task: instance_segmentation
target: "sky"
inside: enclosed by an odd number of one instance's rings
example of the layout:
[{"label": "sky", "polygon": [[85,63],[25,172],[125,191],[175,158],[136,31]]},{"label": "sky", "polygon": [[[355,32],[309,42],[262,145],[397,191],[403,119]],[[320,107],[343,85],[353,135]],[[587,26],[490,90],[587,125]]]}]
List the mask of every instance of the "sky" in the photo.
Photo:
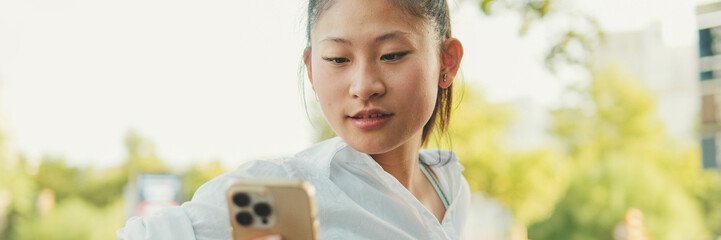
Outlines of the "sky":
[{"label": "sky", "polygon": [[[133,129],[154,142],[159,156],[174,166],[187,166],[192,163],[219,159],[229,168],[245,161],[291,155],[311,145],[313,128],[308,122],[299,88],[300,57],[304,44],[304,1],[288,0],[250,1],[217,0],[209,1],[132,0],[122,1],[94,0],[0,0],[0,125],[5,128],[18,151],[34,160],[46,155],[66,158],[69,164],[108,167],[120,165],[125,157],[123,139],[129,129]],[[479,85],[491,101],[504,102],[522,99],[547,108],[556,104],[563,85],[543,68],[543,55],[549,40],[546,33],[552,26],[540,26],[523,38],[518,36],[519,19],[511,14],[485,17],[473,3],[463,1],[453,4],[453,34],[463,42],[465,49],[462,71],[466,82]],[[693,45],[696,41],[695,4],[710,1],[676,0],[558,0],[563,8],[580,10],[597,17],[606,32],[634,31],[660,21],[664,30],[664,40],[671,46]]]}]

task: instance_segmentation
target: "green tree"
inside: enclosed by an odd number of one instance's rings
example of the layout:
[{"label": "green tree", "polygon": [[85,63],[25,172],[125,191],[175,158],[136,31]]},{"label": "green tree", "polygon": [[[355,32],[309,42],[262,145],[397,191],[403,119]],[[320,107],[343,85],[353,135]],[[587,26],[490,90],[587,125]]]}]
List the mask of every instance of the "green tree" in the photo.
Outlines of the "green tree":
[{"label": "green tree", "polygon": [[84,200],[76,197],[72,197],[58,203],[55,209],[46,213],[36,213],[30,218],[21,219],[10,239],[111,239],[115,238],[115,232],[123,223],[123,205],[121,199],[117,199],[111,204],[105,207],[100,208],[91,204]]},{"label": "green tree", "polygon": [[561,151],[556,147],[549,145],[534,150],[522,151],[511,148],[507,138],[509,130],[509,126],[513,123],[515,114],[512,106],[507,104],[491,103],[485,100],[479,90],[475,88],[461,88],[464,97],[453,113],[450,124],[449,137],[450,141],[446,141],[437,134],[432,136],[431,147],[449,148],[455,151],[465,168],[464,175],[469,183],[471,190],[480,192],[497,199],[508,207],[512,212],[517,224],[521,227],[543,219],[550,215],[552,209],[547,206],[554,206],[565,190],[567,183],[567,170],[565,164],[566,160]]},{"label": "green tree", "polygon": [[706,182],[699,164],[698,148],[691,144],[676,141],[667,136],[662,123],[656,114],[656,103],[652,93],[647,90],[635,79],[625,74],[618,67],[596,73],[589,87],[577,92],[586,100],[577,107],[562,108],[553,112],[555,122],[551,132],[559,138],[571,160],[571,184],[562,200],[557,204],[551,218],[529,227],[529,237],[537,239],[588,239],[611,238],[614,228],[621,222],[626,211],[632,207],[644,212],[646,229],[653,239],[699,239],[708,236],[709,232],[705,229],[704,216],[696,194]]},{"label": "green tree", "polygon": [[[4,158],[0,170],[0,191],[10,192],[12,199],[8,215],[9,223],[2,235],[2,239],[107,239],[114,238],[116,230],[123,225],[124,217],[122,192],[129,179],[139,173],[166,173],[170,170],[157,156],[152,142],[141,136],[137,132],[130,130],[126,137],[127,161],[123,166],[106,169],[97,169],[90,167],[69,167],[62,158],[44,157],[35,174],[28,174],[27,160],[19,158],[10,164]],[[40,189],[52,191],[56,207],[40,211],[36,204]],[[201,170],[201,177],[207,177],[207,171]]]},{"label": "green tree", "polygon": [[562,5],[572,3],[556,0],[466,0],[478,3],[480,8],[484,14],[491,16],[502,14],[508,14],[517,15],[520,19],[522,24],[519,30],[519,35],[524,36],[532,29],[533,25],[543,24],[547,20],[560,20],[565,23],[571,22],[575,24],[565,24],[564,28],[556,27],[549,31],[548,38],[551,42],[546,53],[545,62],[548,69],[554,73],[561,68],[575,67],[585,70],[590,68],[595,48],[604,40],[605,35],[598,22],[594,17],[581,14],[567,6]]},{"label": "green tree", "polygon": [[[26,159],[17,153],[12,147],[7,127],[3,121],[5,116],[0,115],[0,239],[10,239],[18,222],[26,218],[34,209],[33,201],[36,185],[32,180],[27,170]],[[0,77],[0,91],[2,88],[2,80]]]},{"label": "green tree", "polygon": [[[701,209],[705,216],[706,227],[711,230],[712,236],[721,236],[721,211],[721,186],[721,175],[719,172],[710,170],[702,173],[702,184],[696,187],[694,194],[700,203]],[[696,156],[700,159],[700,156]]]},{"label": "green tree", "polygon": [[[2,201],[9,201],[8,205],[4,209],[0,209],[3,213],[0,217],[4,226],[0,226],[0,239],[10,239],[15,233],[19,222],[30,218],[35,211],[34,200],[37,187],[25,169],[26,165],[25,159],[19,156],[12,155],[13,160],[4,157],[0,157],[0,184],[0,198],[8,198]],[[6,153],[9,149],[0,149],[0,152]]]},{"label": "green tree", "polygon": [[45,157],[41,162],[37,174],[33,175],[33,179],[37,184],[39,189],[47,189],[52,190],[56,197],[56,201],[60,202],[71,197],[78,197],[96,206],[101,207],[105,206],[117,199],[122,197],[123,188],[127,181],[128,175],[122,168],[96,169],[89,167],[73,167],[67,166],[64,159],[58,158]]}]

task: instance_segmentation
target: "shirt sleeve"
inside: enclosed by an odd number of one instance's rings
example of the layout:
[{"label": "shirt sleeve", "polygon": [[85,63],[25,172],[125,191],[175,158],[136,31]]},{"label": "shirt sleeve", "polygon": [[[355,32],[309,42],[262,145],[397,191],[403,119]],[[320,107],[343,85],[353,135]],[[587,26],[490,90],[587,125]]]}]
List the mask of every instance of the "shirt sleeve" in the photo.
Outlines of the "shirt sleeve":
[{"label": "shirt sleeve", "polygon": [[142,217],[133,217],[128,220],[125,227],[117,231],[117,238],[123,240],[146,239],[173,240],[171,239],[182,240],[191,240],[195,239],[191,222],[182,208],[178,207],[170,207],[154,214]]},{"label": "shirt sleeve", "polygon": [[126,226],[116,232],[118,239],[128,240],[145,239],[199,240],[212,239],[231,239],[232,233],[225,198],[225,193],[228,182],[232,179],[269,178],[288,178],[288,172],[287,167],[279,161],[253,161],[242,165],[235,170],[221,175],[202,185],[196,192],[191,200],[177,207],[169,207],[147,216],[132,217],[126,222]]}]

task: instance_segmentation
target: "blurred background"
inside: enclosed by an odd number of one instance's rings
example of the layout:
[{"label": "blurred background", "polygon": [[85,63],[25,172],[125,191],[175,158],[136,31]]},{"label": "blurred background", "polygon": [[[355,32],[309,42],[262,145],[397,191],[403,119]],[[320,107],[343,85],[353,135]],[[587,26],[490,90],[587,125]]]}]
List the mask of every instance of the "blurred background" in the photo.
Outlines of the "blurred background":
[{"label": "blurred background", "polygon": [[[300,70],[304,38],[305,1],[277,0],[262,1],[78,0],[0,0],[0,239],[111,239],[127,218],[187,202],[201,184],[248,161],[291,155],[332,135]],[[458,95],[449,135],[435,137],[431,147],[452,148],[460,157],[473,193],[471,212],[464,235],[470,239],[721,239],[721,79],[721,14],[721,1],[701,0],[451,0],[454,36],[464,43],[463,77],[454,86]]]}]

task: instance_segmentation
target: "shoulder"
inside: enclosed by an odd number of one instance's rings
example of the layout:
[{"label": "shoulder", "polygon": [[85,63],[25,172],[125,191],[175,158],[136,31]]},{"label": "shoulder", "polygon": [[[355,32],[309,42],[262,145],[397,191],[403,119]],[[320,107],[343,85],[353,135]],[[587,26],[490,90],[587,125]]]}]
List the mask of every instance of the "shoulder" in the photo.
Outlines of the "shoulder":
[{"label": "shoulder", "polygon": [[460,188],[468,188],[466,180],[462,174],[464,167],[461,165],[457,156],[453,151],[440,149],[424,149],[419,152],[420,161],[429,166],[438,178],[445,189],[455,192]]},{"label": "shoulder", "polygon": [[419,157],[422,162],[430,167],[438,178],[443,186],[444,190],[449,190],[456,193],[459,189],[468,188],[468,184],[462,174],[464,167],[461,165],[457,156],[453,151],[440,149],[424,149],[419,152]]},{"label": "shoulder", "polygon": [[[323,174],[323,168],[327,169],[328,163],[336,151],[338,146],[342,147],[344,143],[335,139],[331,139],[317,144],[297,154],[293,157],[264,160],[257,160],[244,163],[234,170],[219,176],[204,184],[198,189],[193,197],[192,202],[212,202],[219,203],[219,201],[224,202],[224,193],[231,181],[239,179],[261,179],[265,178],[282,179],[289,179],[289,178],[309,180],[319,174]],[[219,205],[225,206],[225,203]]]},{"label": "shoulder", "polygon": [[453,151],[438,149],[425,149],[420,151],[419,156],[422,162],[428,165],[437,176],[442,188],[452,205],[451,210],[456,221],[455,232],[460,233],[461,229],[465,223],[466,212],[470,203],[470,190],[469,185],[462,173],[465,168],[460,164],[458,156]]},{"label": "shoulder", "polygon": [[456,170],[460,171],[464,170],[462,166],[459,162],[458,156],[454,152],[450,150],[440,149],[422,149],[419,153],[420,160],[424,163],[432,167],[441,168],[456,168]]},{"label": "shoulder", "polygon": [[328,166],[335,153],[347,146],[340,138],[334,138],[316,144],[292,157],[281,158],[266,160],[256,160],[244,163],[232,171],[219,176],[200,187],[194,197],[207,191],[217,192],[217,190],[226,188],[229,181],[236,179],[286,178],[292,178],[307,179],[328,169]]}]

